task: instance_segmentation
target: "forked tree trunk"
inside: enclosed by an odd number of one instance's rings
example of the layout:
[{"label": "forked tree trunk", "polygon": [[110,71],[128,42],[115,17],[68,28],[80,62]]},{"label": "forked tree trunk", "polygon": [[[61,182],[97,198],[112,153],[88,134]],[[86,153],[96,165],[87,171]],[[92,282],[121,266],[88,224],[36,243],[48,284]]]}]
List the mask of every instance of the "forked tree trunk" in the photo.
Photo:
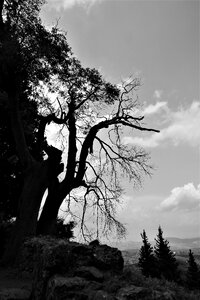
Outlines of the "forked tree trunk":
[{"label": "forked tree trunk", "polygon": [[19,215],[16,221],[15,227],[14,229],[3,258],[3,263],[10,264],[16,263],[19,255],[22,244],[27,237],[35,236],[36,230],[38,214],[43,195],[48,185],[48,168],[47,161],[39,163],[40,162],[34,162],[33,166],[29,169],[25,175],[24,181],[24,185],[20,199],[19,206]]},{"label": "forked tree trunk", "polygon": [[56,222],[59,210],[59,206],[54,203],[51,202],[56,201],[56,198],[47,196],[46,203],[46,205],[44,205],[40,218],[38,222],[37,230],[37,234],[48,235],[54,235],[56,232]]},{"label": "forked tree trunk", "polygon": [[48,194],[39,219],[37,227],[37,234],[48,235],[54,235],[56,232],[56,223],[60,206],[63,200],[63,198],[59,192],[59,183],[56,177],[55,181],[50,183],[50,187],[48,189]]},{"label": "forked tree trunk", "polygon": [[[54,176],[51,176],[51,181],[49,182],[48,193],[38,224],[37,233],[40,234],[55,234],[55,227],[59,209],[64,199],[65,199],[72,189],[77,187],[80,185],[75,179],[75,172],[77,163],[76,158],[77,149],[76,142],[76,130],[75,107],[75,103],[73,97],[69,105],[68,120],[69,138],[68,145],[69,143],[68,151],[68,155],[65,178],[59,184],[58,178]],[[85,171],[85,164],[84,169]]]}]

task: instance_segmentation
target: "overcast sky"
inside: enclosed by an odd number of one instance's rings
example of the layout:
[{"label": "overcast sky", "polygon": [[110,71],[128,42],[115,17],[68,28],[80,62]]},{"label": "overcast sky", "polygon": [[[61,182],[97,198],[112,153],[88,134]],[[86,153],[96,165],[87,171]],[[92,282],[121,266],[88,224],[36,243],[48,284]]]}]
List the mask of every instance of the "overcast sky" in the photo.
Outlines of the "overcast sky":
[{"label": "overcast sky", "polygon": [[118,83],[132,74],[142,77],[143,85],[138,93],[141,102],[144,103],[144,109],[146,124],[152,125],[156,128],[162,130],[160,134],[134,135],[125,137],[125,142],[128,143],[141,145],[151,153],[151,161],[156,168],[151,179],[146,178],[142,189],[134,191],[129,183],[125,183],[124,204],[119,213],[119,218],[127,225],[128,233],[127,240],[140,240],[140,232],[145,229],[150,240],[155,237],[159,224],[163,229],[165,236],[188,237],[200,236],[200,99],[199,84],[200,80],[199,69],[200,65],[199,60],[199,1],[165,0],[156,1],[114,0],[49,0],[42,11],[42,18],[47,26],[51,26],[59,20],[59,27],[67,31],[68,41],[75,54],[84,66],[93,67],[99,69],[106,79],[114,83]]}]

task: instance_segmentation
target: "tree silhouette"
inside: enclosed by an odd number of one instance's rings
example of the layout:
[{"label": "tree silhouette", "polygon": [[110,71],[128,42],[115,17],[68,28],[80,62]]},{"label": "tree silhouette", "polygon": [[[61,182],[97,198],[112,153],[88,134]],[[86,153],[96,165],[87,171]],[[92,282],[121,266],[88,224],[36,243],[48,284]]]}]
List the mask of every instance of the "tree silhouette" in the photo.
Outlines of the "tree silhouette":
[{"label": "tree silhouette", "polygon": [[73,230],[76,225],[74,221],[71,221],[66,224],[64,224],[64,219],[60,218],[57,219],[56,227],[56,231],[55,233],[56,237],[61,238],[63,238],[69,240],[74,238],[74,234]]},{"label": "tree silhouette", "polygon": [[[136,184],[141,184],[143,176],[151,174],[151,167],[148,162],[149,156],[143,149],[123,143],[123,128],[140,131],[159,131],[142,125],[143,117],[140,112],[136,92],[140,84],[140,80],[135,78],[123,83],[120,87],[105,81],[97,70],[82,67],[80,62],[75,58],[67,42],[66,35],[55,27],[48,31],[42,24],[39,14],[43,0],[17,1],[9,1],[3,0],[0,6],[0,91],[4,96],[3,106],[7,110],[15,151],[14,155],[19,159],[23,181],[19,201],[17,218],[13,234],[5,254],[4,260],[11,262],[16,259],[18,251],[25,238],[37,234],[54,234],[56,229],[56,221],[62,201],[67,200],[67,213],[72,215],[80,225],[83,235],[87,237],[85,223],[89,208],[96,217],[97,238],[101,228],[105,235],[109,231],[116,229],[117,234],[124,235],[125,227],[115,218],[116,206],[120,201],[122,191],[119,175],[126,176]],[[57,129],[60,140],[59,146],[50,142],[47,132],[48,126],[52,126]],[[34,103],[37,112],[27,124],[22,112],[28,113],[30,103]],[[43,196],[48,188],[48,194],[38,223],[38,214]],[[74,214],[73,207],[79,204],[81,211],[80,215]],[[31,136],[34,146],[32,151],[28,142]],[[65,155],[62,162],[62,155],[65,148]]]},{"label": "tree silhouette", "polygon": [[189,288],[199,288],[200,286],[200,274],[197,263],[196,262],[193,253],[190,248],[189,253],[188,265],[187,274],[187,284]]},{"label": "tree silhouette", "polygon": [[170,249],[169,242],[165,239],[163,237],[163,232],[160,226],[159,226],[158,230],[157,239],[155,239],[156,243],[155,248],[155,253],[158,263],[158,267],[159,277],[164,276],[166,279],[171,280],[175,279],[177,275],[177,270],[178,264],[176,260],[175,255]]},{"label": "tree silhouette", "polygon": [[153,251],[153,247],[151,245],[148,241],[148,239],[145,231],[144,229],[142,234],[141,232],[141,234],[143,245],[141,246],[140,253],[139,262],[138,264],[142,271],[142,274],[147,277],[152,276],[152,277],[156,276],[157,264]]},{"label": "tree silhouette", "polygon": [[[0,222],[10,221],[12,218],[17,216],[18,212],[19,198],[23,184],[23,170],[16,152],[16,148],[11,129],[8,109],[6,103],[6,95],[0,91],[0,141],[2,141],[1,145],[0,160],[0,184],[2,196],[0,198]],[[31,153],[38,158],[42,159],[42,152],[37,152],[36,145],[35,132],[37,128],[39,123],[37,106],[35,102],[31,101],[28,102],[26,98],[22,96],[20,106],[20,110],[26,136],[27,145]]]}]

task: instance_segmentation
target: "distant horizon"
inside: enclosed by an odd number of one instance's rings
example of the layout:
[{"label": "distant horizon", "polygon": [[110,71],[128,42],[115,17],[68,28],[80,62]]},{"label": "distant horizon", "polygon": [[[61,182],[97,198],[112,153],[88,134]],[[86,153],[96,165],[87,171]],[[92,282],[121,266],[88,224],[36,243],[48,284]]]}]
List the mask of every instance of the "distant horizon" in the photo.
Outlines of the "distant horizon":
[{"label": "distant horizon", "polygon": [[[190,249],[194,250],[199,249],[200,245],[200,237],[190,238],[186,238],[168,237],[164,237],[169,243],[170,248],[176,251],[177,250],[186,250],[188,251]],[[135,241],[131,240],[129,241],[125,241],[111,242],[107,244],[110,245],[110,246],[119,248],[121,251],[132,250],[139,250],[143,244],[142,239],[139,241]],[[148,239],[149,243],[154,247],[156,243],[155,240],[156,239]]]},{"label": "distant horizon", "polygon": [[[169,236],[165,237],[164,235],[164,239],[167,239],[165,240],[170,239],[174,239],[187,240],[200,239],[200,236],[191,237],[187,238],[182,238],[175,236]],[[141,242],[138,240],[126,240],[126,242]],[[151,242],[151,241],[155,239],[147,239]],[[141,240],[142,242],[142,239]]]},{"label": "distant horizon", "polygon": [[[172,236],[164,236],[164,239],[174,239],[187,240],[200,239],[200,236],[190,237],[182,238],[184,237]],[[138,242],[142,241],[142,239],[138,240],[140,239],[137,240],[133,239],[126,240],[128,239],[121,239],[117,241],[116,239],[116,243],[119,241],[120,244],[122,242],[123,244],[123,241],[128,242]],[[152,239],[152,238],[150,239],[148,238],[149,241],[151,241],[155,239],[157,237],[155,236],[156,237]]]}]

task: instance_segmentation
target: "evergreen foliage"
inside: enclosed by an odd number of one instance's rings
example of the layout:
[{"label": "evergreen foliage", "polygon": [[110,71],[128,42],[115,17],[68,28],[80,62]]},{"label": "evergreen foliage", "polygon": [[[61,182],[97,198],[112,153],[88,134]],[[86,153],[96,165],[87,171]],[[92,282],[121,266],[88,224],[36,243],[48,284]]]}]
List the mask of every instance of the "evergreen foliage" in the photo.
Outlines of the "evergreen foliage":
[{"label": "evergreen foliage", "polygon": [[155,249],[155,253],[158,263],[158,267],[159,277],[163,277],[162,276],[169,280],[173,280],[176,278],[177,274],[177,270],[178,264],[176,260],[175,255],[170,249],[169,242],[165,239],[163,237],[163,232],[160,226],[159,226],[158,230],[157,239],[155,239],[156,243]]},{"label": "evergreen foliage", "polygon": [[156,261],[155,257],[153,253],[153,248],[149,242],[148,243],[148,239],[145,230],[143,230],[143,233],[141,233],[143,244],[141,247],[140,252],[139,262],[138,264],[141,269],[143,275],[147,277],[151,276],[154,277],[156,276]]},{"label": "evergreen foliage", "polygon": [[189,288],[200,288],[200,274],[197,263],[196,262],[193,253],[190,248],[189,253],[188,265],[187,274],[187,284]]}]

